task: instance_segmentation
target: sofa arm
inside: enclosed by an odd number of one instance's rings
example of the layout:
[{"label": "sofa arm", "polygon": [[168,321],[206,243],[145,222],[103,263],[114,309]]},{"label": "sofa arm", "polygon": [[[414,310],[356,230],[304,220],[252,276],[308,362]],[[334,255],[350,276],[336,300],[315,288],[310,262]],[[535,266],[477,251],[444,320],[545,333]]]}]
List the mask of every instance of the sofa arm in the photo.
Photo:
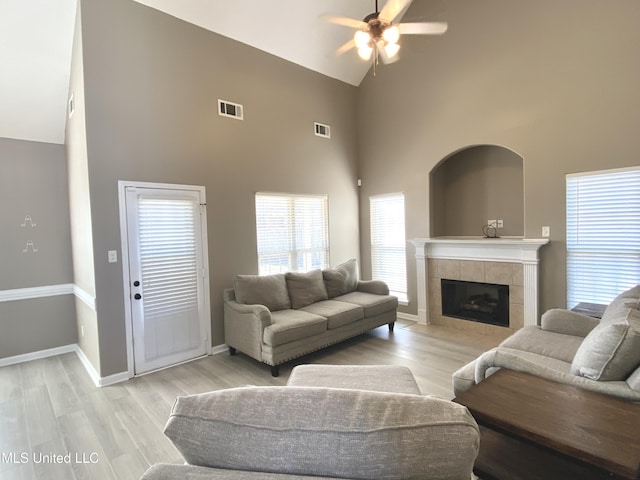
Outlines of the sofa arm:
[{"label": "sofa arm", "polygon": [[224,303],[224,311],[225,343],[231,347],[235,348],[257,360],[262,361],[262,342],[264,328],[272,324],[271,314],[268,308],[262,305],[247,305],[231,300]]},{"label": "sofa arm", "polygon": [[359,280],[357,286],[357,290],[361,292],[374,294],[381,295],[389,295],[389,289],[386,283],[380,280],[366,280],[368,281]]},{"label": "sofa arm", "polygon": [[562,334],[584,337],[599,323],[598,319],[565,309],[551,309],[544,313],[541,318],[541,329]]}]

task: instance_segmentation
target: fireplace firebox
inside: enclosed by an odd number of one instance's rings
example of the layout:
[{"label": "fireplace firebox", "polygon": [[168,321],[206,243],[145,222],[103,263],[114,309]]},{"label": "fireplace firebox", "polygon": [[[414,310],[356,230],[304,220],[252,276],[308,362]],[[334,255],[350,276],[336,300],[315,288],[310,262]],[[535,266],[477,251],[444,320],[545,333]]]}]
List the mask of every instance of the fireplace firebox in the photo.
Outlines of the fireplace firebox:
[{"label": "fireplace firebox", "polygon": [[503,285],[445,279],[441,279],[442,315],[462,319],[500,326],[509,327],[509,285]]}]

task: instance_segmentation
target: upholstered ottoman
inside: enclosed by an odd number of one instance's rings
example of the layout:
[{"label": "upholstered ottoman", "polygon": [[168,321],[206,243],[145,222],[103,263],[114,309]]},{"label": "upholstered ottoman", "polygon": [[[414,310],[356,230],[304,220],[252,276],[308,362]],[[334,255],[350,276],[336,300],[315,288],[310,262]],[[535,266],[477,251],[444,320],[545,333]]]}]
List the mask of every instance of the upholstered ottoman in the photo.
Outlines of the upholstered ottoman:
[{"label": "upholstered ottoman", "polygon": [[411,394],[422,394],[411,371],[407,367],[390,365],[311,365],[301,365],[294,367],[288,381],[287,386],[302,386],[336,388],[354,389],[370,391]]}]

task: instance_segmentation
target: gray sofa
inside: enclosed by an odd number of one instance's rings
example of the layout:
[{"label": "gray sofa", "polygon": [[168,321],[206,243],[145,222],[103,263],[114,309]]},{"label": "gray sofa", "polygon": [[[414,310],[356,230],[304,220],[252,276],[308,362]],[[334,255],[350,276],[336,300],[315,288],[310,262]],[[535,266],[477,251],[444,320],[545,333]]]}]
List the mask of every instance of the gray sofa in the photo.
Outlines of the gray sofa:
[{"label": "gray sofa", "polygon": [[497,347],[486,352],[453,374],[453,387],[456,395],[470,388],[501,368],[523,371],[556,381],[638,402],[640,398],[640,285],[620,294],[609,304],[600,320],[571,311],[560,309],[548,310],[541,318],[541,325],[524,327],[505,340]]},{"label": "gray sofa", "polygon": [[289,273],[262,276],[254,275],[237,275],[234,280],[234,288],[224,290],[224,311],[225,341],[232,355],[239,351],[259,361],[271,366],[272,376],[279,376],[279,364],[339,342],[385,324],[393,331],[398,302],[396,297],[390,295],[387,285],[380,281],[360,281],[356,260],[350,260],[332,269],[316,270],[305,273]]},{"label": "gray sofa", "polygon": [[422,395],[410,371],[402,366],[357,366],[304,365],[293,368],[287,387],[242,387],[177,398],[164,431],[182,454],[187,463],[182,465],[160,464],[152,466],[143,476],[142,480],[267,479],[316,479],[321,478],[470,480],[479,445],[478,426],[465,407],[446,400]]}]

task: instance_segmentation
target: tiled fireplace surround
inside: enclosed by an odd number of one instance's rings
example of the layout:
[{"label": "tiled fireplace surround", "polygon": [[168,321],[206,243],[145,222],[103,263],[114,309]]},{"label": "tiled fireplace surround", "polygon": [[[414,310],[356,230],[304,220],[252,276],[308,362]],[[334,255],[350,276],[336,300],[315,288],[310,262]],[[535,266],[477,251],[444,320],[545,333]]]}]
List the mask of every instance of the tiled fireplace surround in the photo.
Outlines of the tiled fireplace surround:
[{"label": "tiled fireplace surround", "polygon": [[[418,319],[420,323],[443,325],[460,329],[464,329],[478,333],[503,335],[514,331],[526,325],[536,325],[538,315],[538,249],[549,241],[544,239],[501,238],[489,239],[478,237],[439,237],[437,238],[419,238],[411,241],[416,249],[416,262],[418,301]],[[509,285],[509,328],[449,317],[442,315],[441,291],[441,278],[454,280]]]}]

